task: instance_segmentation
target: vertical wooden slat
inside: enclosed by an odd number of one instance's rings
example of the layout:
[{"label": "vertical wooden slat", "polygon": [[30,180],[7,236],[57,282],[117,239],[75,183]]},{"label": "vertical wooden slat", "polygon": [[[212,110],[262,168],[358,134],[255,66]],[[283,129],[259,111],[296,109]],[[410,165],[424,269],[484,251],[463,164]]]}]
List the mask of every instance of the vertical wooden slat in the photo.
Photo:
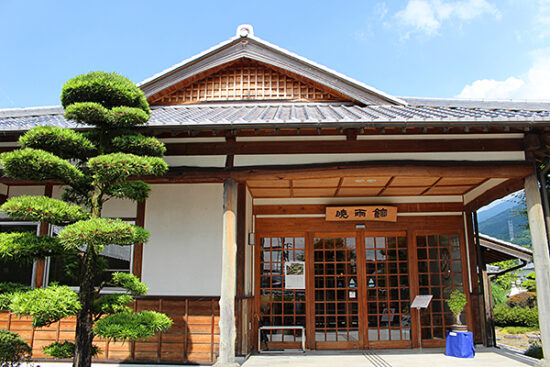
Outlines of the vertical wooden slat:
[{"label": "vertical wooden slat", "polygon": [[185,324],[184,329],[183,353],[183,361],[187,363],[188,357],[188,352],[187,354],[189,338],[189,333],[190,333],[188,321],[189,321],[189,299],[186,299],[184,305],[185,308],[184,319]]},{"label": "vertical wooden slat", "polygon": [[[135,360],[136,345],[136,341],[131,341],[130,343],[131,350],[130,348],[131,358],[133,360]],[[135,300],[134,298],[133,305],[133,309],[136,310],[138,309],[137,302],[136,298]]]},{"label": "vertical wooden slat", "polygon": [[[210,346],[211,352],[210,359],[213,363],[215,359],[215,330],[215,302],[213,299],[211,302],[211,325]],[[221,334],[221,329],[220,332]]]},{"label": "vertical wooden slat", "polygon": [[[143,244],[135,244],[134,247],[133,262],[133,266],[132,273],[141,280],[142,276],[143,251]],[[136,220],[136,225],[144,228],[145,223],[145,219],[146,201],[141,201],[137,203]]]},{"label": "vertical wooden slat", "polygon": [[[409,274],[410,296],[411,305],[414,299],[419,293],[418,261],[417,256],[417,252],[416,233],[410,229],[407,233],[409,255]],[[420,332],[418,329],[419,321],[419,312],[415,309],[411,309],[411,337],[412,347],[416,348],[420,347],[420,341],[418,336]]]},{"label": "vertical wooden slat", "polygon": [[[163,333],[161,331],[158,335],[157,357],[157,362],[158,364],[161,360],[162,342]],[[163,313],[163,298],[159,298],[159,312]]]}]

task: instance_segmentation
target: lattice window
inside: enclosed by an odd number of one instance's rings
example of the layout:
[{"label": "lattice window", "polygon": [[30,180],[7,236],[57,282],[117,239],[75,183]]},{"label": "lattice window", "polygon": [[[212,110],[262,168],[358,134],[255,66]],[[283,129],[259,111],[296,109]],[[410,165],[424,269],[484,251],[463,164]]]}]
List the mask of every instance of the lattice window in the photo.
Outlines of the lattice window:
[{"label": "lattice window", "polygon": [[347,99],[333,91],[323,88],[305,80],[300,80],[260,63],[245,59],[231,65],[190,84],[184,86],[168,94],[162,92],[150,98],[150,105],[169,105],[213,101],[244,100],[303,100],[326,101],[341,101]]},{"label": "lattice window", "polygon": [[[428,308],[421,311],[422,339],[444,339],[445,331],[454,323],[453,316],[445,300],[449,297],[454,288],[463,291],[463,280],[460,241],[459,235],[424,235],[416,237],[417,247],[419,282],[421,295],[432,294],[433,298]],[[465,322],[465,316],[463,312],[461,321]]]}]

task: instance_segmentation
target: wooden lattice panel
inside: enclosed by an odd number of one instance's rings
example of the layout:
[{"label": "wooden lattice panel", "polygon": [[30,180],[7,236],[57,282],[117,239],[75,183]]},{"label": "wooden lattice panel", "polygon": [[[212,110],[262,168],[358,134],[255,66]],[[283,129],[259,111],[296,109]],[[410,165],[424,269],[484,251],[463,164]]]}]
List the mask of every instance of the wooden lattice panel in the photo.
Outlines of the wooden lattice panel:
[{"label": "wooden lattice panel", "polygon": [[325,88],[313,82],[290,73],[284,73],[264,64],[247,59],[243,59],[224,68],[197,80],[178,85],[176,90],[159,92],[148,99],[151,105],[170,105],[214,101],[247,100],[298,100],[321,101],[342,101],[348,99],[335,91]]}]

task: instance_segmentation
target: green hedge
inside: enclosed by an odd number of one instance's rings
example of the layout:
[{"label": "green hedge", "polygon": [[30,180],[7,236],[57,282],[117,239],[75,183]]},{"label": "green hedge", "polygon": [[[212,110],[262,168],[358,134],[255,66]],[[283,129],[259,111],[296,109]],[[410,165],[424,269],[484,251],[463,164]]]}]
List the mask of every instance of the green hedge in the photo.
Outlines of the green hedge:
[{"label": "green hedge", "polygon": [[538,308],[531,308],[509,307],[506,305],[499,305],[494,308],[494,316],[495,324],[499,326],[519,326],[538,327]]}]

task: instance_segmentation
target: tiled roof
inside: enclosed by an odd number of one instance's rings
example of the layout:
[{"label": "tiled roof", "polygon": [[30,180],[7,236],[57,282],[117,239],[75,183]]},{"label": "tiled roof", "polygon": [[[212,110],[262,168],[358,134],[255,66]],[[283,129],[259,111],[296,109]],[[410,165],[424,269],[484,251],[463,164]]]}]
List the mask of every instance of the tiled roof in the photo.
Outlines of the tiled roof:
[{"label": "tiled roof", "polygon": [[[308,103],[250,103],[206,104],[153,107],[149,126],[161,127],[178,126],[221,126],[226,125],[239,126],[286,125],[352,124],[387,123],[406,123],[422,125],[426,123],[478,123],[482,124],[501,123],[541,123],[550,122],[550,109],[537,110],[527,109],[517,109],[495,108],[474,108],[447,106],[400,106],[392,105],[362,106],[346,103]],[[0,131],[12,131],[25,130],[41,125],[52,125],[64,127],[83,127],[64,119],[62,107],[45,107],[41,108],[15,109],[0,110]]]}]

